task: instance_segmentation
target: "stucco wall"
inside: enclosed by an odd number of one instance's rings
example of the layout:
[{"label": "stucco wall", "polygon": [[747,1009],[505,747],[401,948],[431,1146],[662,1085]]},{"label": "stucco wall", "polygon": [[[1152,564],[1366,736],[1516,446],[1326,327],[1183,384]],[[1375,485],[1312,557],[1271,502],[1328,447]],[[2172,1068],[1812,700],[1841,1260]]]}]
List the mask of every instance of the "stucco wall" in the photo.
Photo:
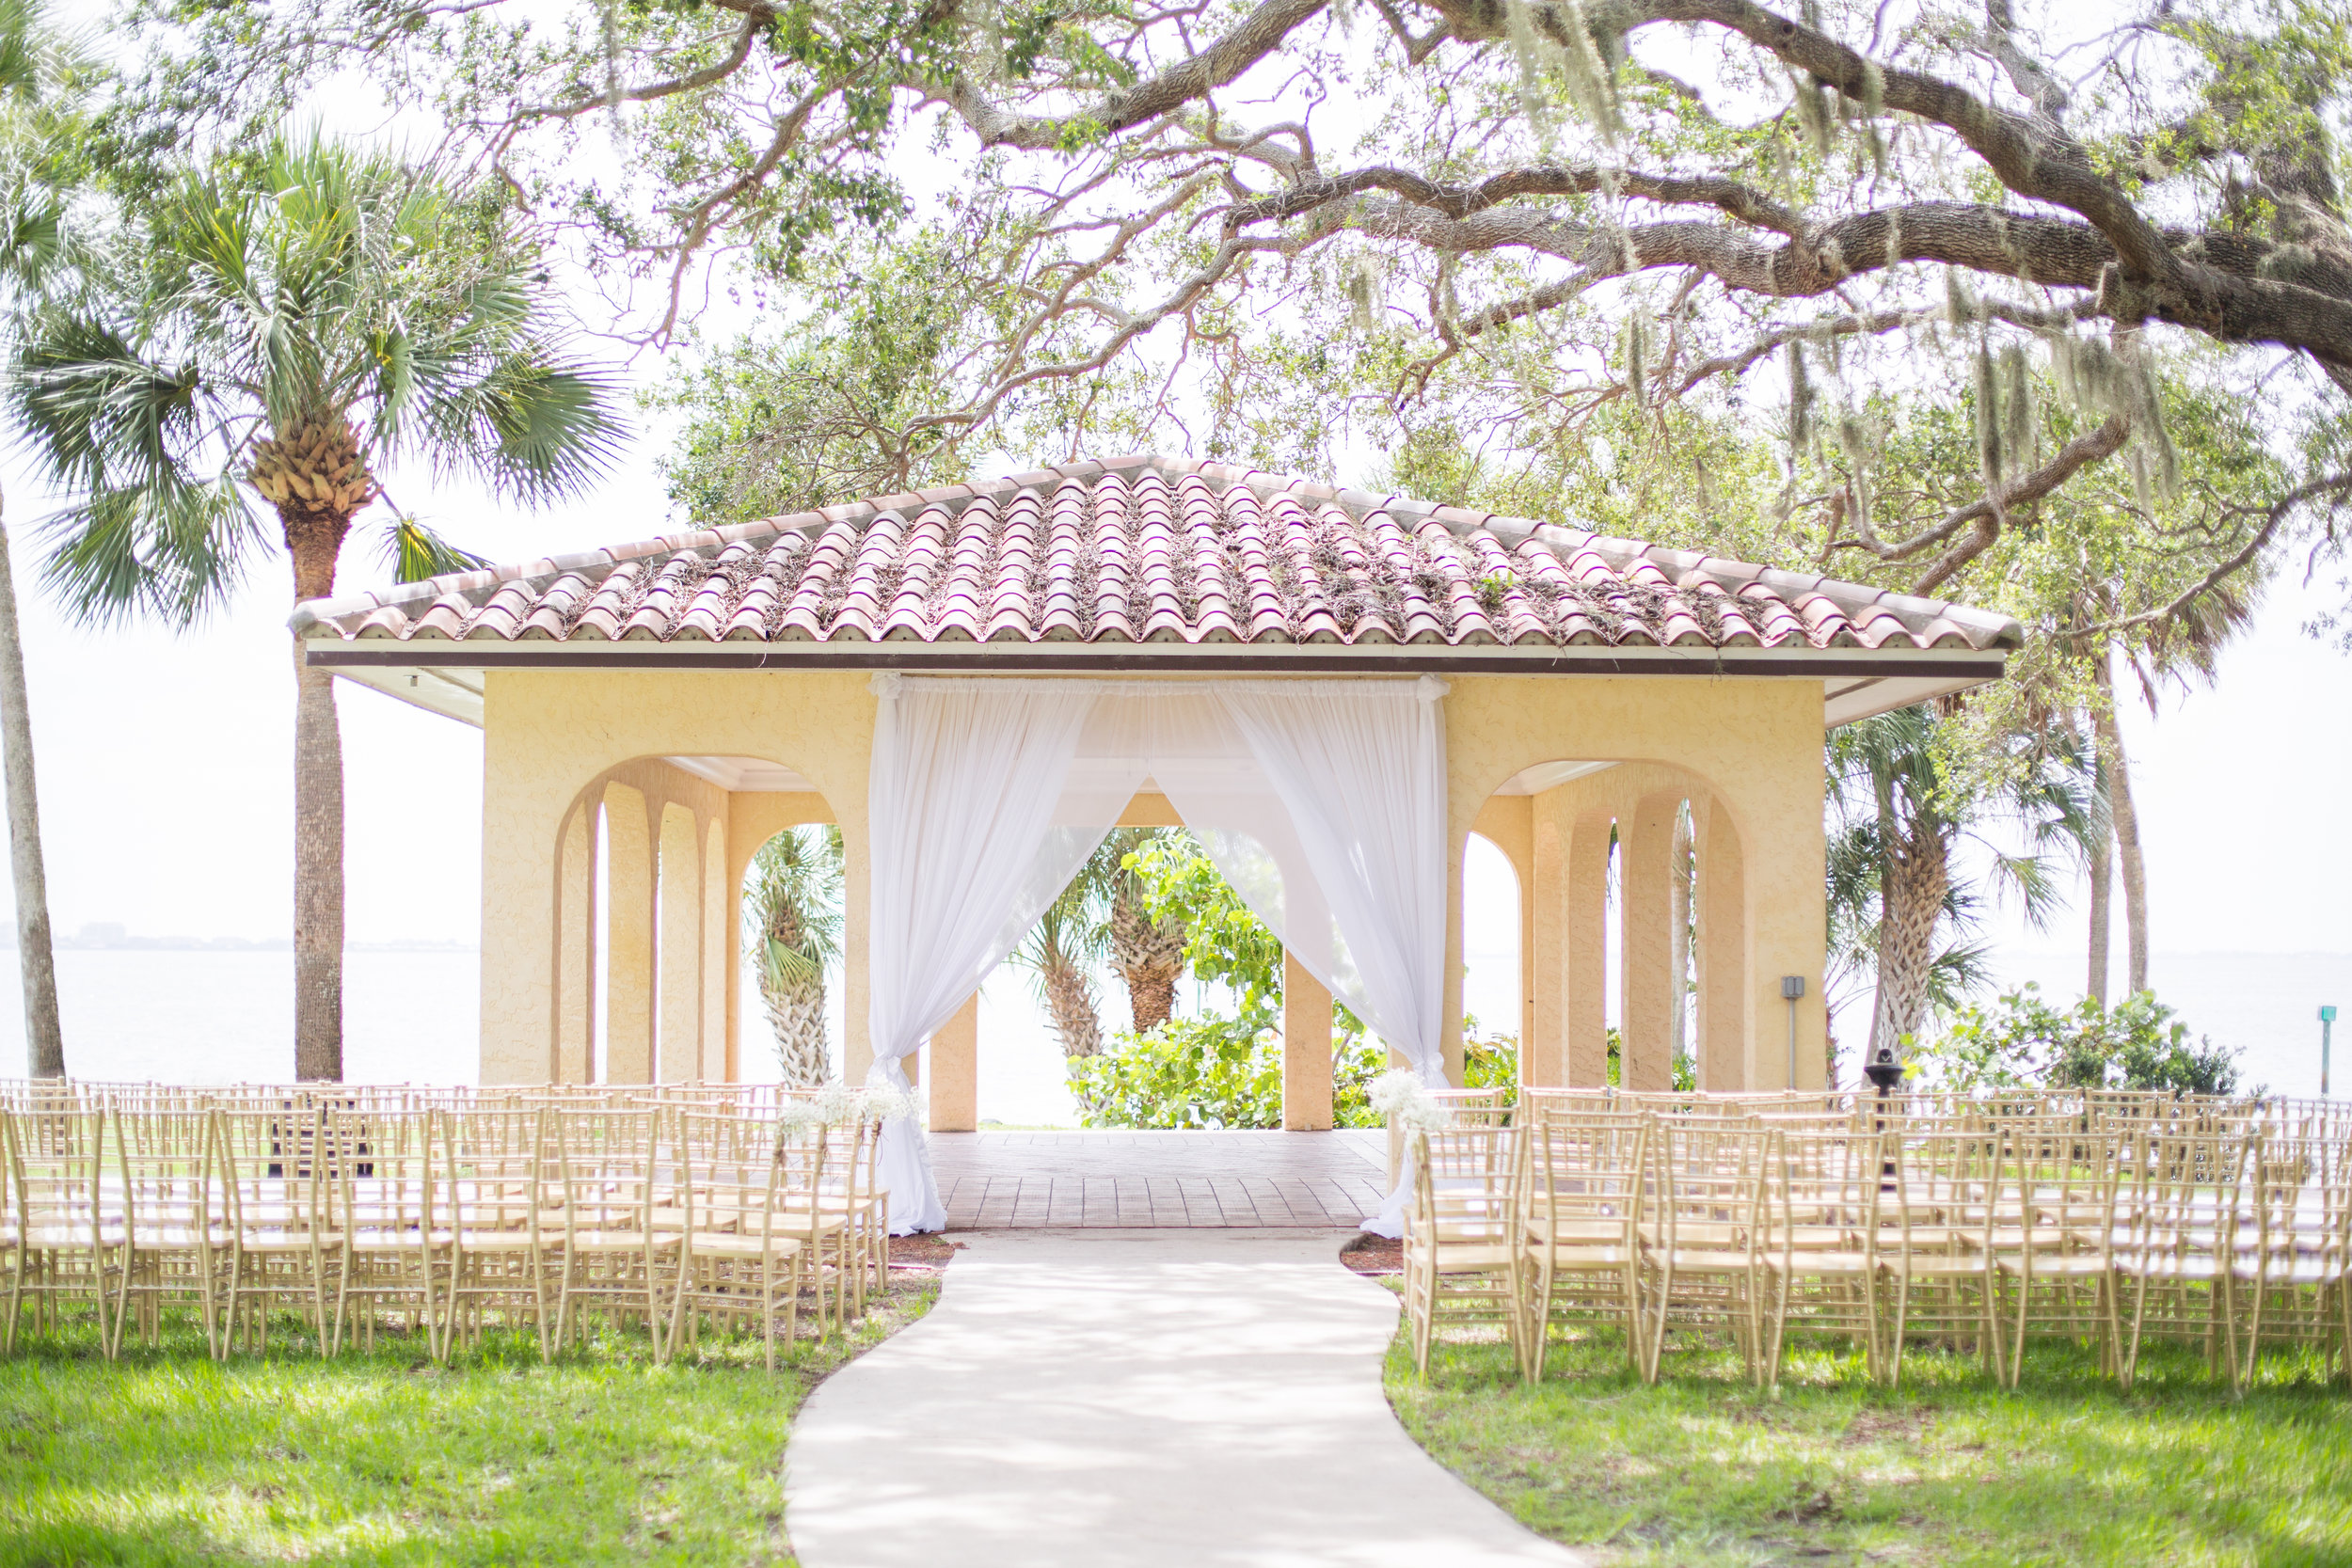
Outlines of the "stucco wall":
[{"label": "stucco wall", "polygon": [[[866,798],[876,705],[865,672],[492,672],[485,691],[482,1069],[485,1082],[534,1082],[551,1076],[567,1016],[557,984],[558,953],[580,953],[581,939],[561,940],[559,888],[567,879],[561,853],[570,818],[596,782],[629,760],[672,755],[742,756],[785,765],[810,780],[819,797],[726,797],[726,926],[745,861],[769,833],[794,821],[838,820],[847,850],[845,957],[846,1071],[855,1081],[868,1065],[865,906],[867,884]],[[1667,765],[1704,782],[1710,803],[1739,840],[1744,954],[1736,983],[1718,954],[1704,982],[1709,1018],[1738,1010],[1742,1081],[1775,1087],[1787,1078],[1779,975],[1804,974],[1809,994],[1799,1014],[1799,1082],[1820,1082],[1824,1021],[1820,1003],[1823,936],[1821,790],[1822,689],[1818,680],[1753,678],[1458,676],[1446,702],[1450,801],[1447,1012],[1456,1024],[1449,1053],[1458,1072],[1461,942],[1460,870],[1466,836],[1481,815],[1521,871],[1523,955],[1543,949],[1543,912],[1530,880],[1547,828],[1535,806],[1489,809],[1494,789],[1529,766],[1558,760],[1636,760]],[[732,1004],[675,1017],[730,1017],[729,1034],[740,1037]],[[614,868],[612,920],[624,924],[622,875]],[[720,1056],[705,1042],[704,1061],[739,1061],[739,1043]],[[730,958],[722,982],[732,991],[736,969]],[[612,959],[628,957],[614,931]],[[644,837],[659,838],[658,814]]]},{"label": "stucco wall", "polygon": [[[485,1082],[537,1082],[549,1077],[554,1000],[556,852],[566,815],[592,783],[622,762],[668,755],[742,755],[789,767],[813,783],[843,827],[848,860],[846,993],[850,1067],[860,1077],[866,1068],[865,805],[875,703],[865,673],[494,672],[485,680],[482,1021],[482,1074]],[[728,861],[737,877],[751,850],[730,831]]]}]

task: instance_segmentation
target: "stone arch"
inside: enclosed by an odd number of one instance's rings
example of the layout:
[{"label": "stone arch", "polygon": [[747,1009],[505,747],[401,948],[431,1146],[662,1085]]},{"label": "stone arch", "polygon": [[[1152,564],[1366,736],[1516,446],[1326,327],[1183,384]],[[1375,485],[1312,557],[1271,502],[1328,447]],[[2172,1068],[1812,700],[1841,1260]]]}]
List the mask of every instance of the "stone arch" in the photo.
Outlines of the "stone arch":
[{"label": "stone arch", "polygon": [[1682,999],[1672,983],[1671,858],[1677,816],[1687,800],[1692,814],[1698,939],[1692,944],[1697,1021],[1690,1050],[1702,1087],[1742,1088],[1756,1082],[1747,1048],[1745,905],[1737,818],[1710,780],[1681,765],[1637,759],[1547,759],[1506,776],[1479,808],[1470,829],[1504,846],[1521,878],[1521,976],[1527,1000],[1521,1041],[1521,1081],[1535,1085],[1594,1087],[1608,1082],[1609,884],[1613,857],[1619,873],[1618,947],[1623,1087],[1661,1090],[1673,1084],[1673,1009]]},{"label": "stone arch", "polygon": [[[783,762],[749,755],[679,757],[640,756],[607,766],[578,786],[560,819],[552,859],[553,942],[548,1076],[554,1081],[664,1082],[735,1076],[739,1067],[739,1000],[733,979],[740,964],[740,876],[754,850],[783,825],[835,819],[827,798]],[[599,1038],[596,999],[600,985],[604,1006]]]}]

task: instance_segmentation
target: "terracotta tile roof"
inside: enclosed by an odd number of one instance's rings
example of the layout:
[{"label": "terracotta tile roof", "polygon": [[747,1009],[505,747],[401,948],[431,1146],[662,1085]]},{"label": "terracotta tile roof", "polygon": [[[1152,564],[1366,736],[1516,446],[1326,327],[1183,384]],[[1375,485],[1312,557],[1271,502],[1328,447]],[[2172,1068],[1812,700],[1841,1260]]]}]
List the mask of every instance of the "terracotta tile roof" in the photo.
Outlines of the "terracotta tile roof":
[{"label": "terracotta tile roof", "polygon": [[294,628],[311,639],[431,641],[868,643],[872,641],[1645,647],[1982,651],[2016,647],[2023,634],[2014,621],[1959,606],[1614,538],[1211,464],[1144,457],[1076,464],[467,574],[298,608]]}]

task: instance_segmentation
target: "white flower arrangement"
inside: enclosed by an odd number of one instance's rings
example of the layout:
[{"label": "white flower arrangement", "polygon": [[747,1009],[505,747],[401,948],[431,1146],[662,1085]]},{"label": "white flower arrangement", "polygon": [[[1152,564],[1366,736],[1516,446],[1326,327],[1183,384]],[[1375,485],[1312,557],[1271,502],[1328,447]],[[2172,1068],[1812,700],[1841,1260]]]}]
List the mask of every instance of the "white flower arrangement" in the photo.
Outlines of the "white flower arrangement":
[{"label": "white flower arrangement", "polygon": [[858,1113],[858,1094],[836,1078],[825,1084],[811,1102],[817,1106],[823,1120],[830,1125],[839,1125],[851,1120]]},{"label": "white flower arrangement", "polygon": [[1372,1108],[1385,1118],[1404,1128],[1428,1130],[1446,1125],[1452,1118],[1443,1105],[1429,1095],[1419,1074],[1407,1069],[1392,1069],[1377,1076],[1368,1087],[1368,1100]]},{"label": "white flower arrangement", "polygon": [[865,1120],[884,1121],[915,1115],[919,1105],[912,1094],[887,1085],[869,1084],[856,1096],[856,1114]]},{"label": "white flower arrangement", "polygon": [[817,1098],[797,1095],[785,1097],[778,1106],[777,1121],[781,1129],[795,1132],[803,1132],[826,1122],[824,1112]]}]

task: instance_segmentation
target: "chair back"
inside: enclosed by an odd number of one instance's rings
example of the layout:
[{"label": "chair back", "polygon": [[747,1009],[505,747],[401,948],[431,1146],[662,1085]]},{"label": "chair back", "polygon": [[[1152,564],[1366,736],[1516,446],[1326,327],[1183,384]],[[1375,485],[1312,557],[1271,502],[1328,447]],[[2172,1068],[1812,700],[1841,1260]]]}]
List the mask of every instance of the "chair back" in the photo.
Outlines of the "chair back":
[{"label": "chair back", "polygon": [[1614,1243],[1629,1249],[1637,1244],[1644,1212],[1651,1123],[1646,1117],[1618,1117],[1542,1118],[1523,1132],[1529,1149],[1528,1200],[1547,1249],[1574,1242]]},{"label": "chair back", "polygon": [[1508,1127],[1452,1125],[1415,1132],[1411,1146],[1414,1195],[1408,1216],[1408,1243],[1417,1226],[1421,1238],[1441,1243],[1499,1244],[1514,1241],[1523,1174],[1519,1156],[1523,1146],[1517,1130]]}]

